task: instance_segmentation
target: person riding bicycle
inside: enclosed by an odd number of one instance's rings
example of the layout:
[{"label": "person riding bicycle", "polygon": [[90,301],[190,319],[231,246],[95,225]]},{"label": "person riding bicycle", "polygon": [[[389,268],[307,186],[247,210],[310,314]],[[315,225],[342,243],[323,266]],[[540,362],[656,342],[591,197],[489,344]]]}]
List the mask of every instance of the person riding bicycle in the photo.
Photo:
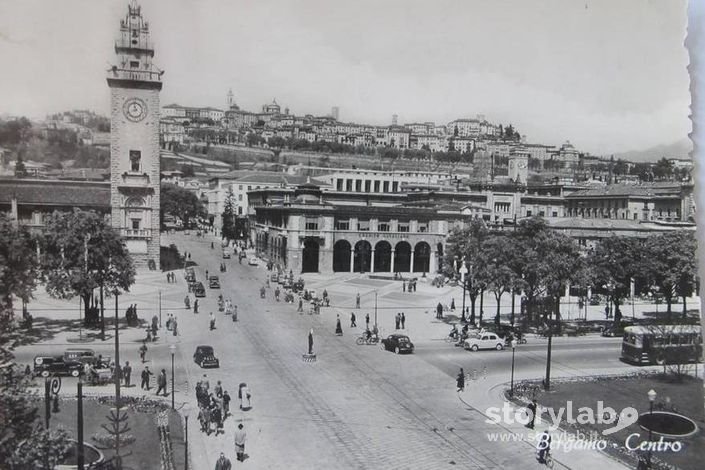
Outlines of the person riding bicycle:
[{"label": "person riding bicycle", "polygon": [[546,464],[546,458],[550,451],[551,447],[551,438],[548,429],[540,434],[538,438],[536,447],[537,451],[537,458],[540,464]]},{"label": "person riding bicycle", "polygon": [[450,331],[448,336],[451,338],[455,339],[458,337],[459,333],[457,329],[457,325],[455,324],[453,324],[451,331]]}]

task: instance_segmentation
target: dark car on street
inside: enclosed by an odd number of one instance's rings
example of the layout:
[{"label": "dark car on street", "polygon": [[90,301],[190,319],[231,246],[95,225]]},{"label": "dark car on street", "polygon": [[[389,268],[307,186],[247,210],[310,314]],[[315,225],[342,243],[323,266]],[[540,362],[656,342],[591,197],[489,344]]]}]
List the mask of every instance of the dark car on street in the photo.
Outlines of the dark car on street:
[{"label": "dark car on street", "polygon": [[381,347],[383,350],[396,352],[396,354],[405,353],[412,353],[414,349],[414,345],[410,340],[408,336],[400,334],[391,334],[386,338],[382,339],[381,343]]},{"label": "dark car on street", "polygon": [[34,358],[34,374],[37,376],[47,377],[52,376],[69,376],[78,377],[81,373],[83,369],[83,365],[80,361],[74,360],[67,360],[62,356],[38,356]]},{"label": "dark car on street", "polygon": [[220,287],[219,277],[215,275],[211,275],[209,278],[208,282],[209,284],[209,288],[220,288],[221,286]]},{"label": "dark car on street", "polygon": [[606,337],[622,337],[625,331],[624,329],[629,326],[635,325],[633,321],[623,319],[617,326],[613,323],[602,331],[601,336]]},{"label": "dark car on street", "polygon": [[193,289],[195,297],[205,297],[206,293],[205,288],[202,282],[198,282],[194,285]]},{"label": "dark car on street", "polygon": [[196,349],[193,356],[195,364],[196,363],[202,368],[219,368],[219,359],[215,357],[215,355],[213,347],[208,345],[200,345],[196,347]]}]

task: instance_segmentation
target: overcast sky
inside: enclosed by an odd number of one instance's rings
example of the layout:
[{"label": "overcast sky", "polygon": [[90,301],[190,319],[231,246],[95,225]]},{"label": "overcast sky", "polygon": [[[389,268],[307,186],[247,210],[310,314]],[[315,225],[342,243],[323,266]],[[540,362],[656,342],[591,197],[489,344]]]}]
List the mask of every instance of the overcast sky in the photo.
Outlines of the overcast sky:
[{"label": "overcast sky", "polygon": [[[439,123],[483,113],[491,122],[511,123],[532,142],[559,144],[568,139],[579,149],[601,154],[649,147],[683,139],[690,132],[688,58],[683,43],[686,25],[685,1],[609,0],[502,1],[491,0],[142,0],[143,12],[151,27],[156,48],[155,63],[165,71],[161,102],[225,108],[227,89],[232,88],[238,105],[254,112],[273,98],[296,114],[329,114],[331,106],[340,106],[340,120],[389,125],[392,114],[398,114],[400,123],[431,120]],[[104,74],[114,60],[113,41],[129,0],[0,0],[0,112],[41,117],[49,112],[86,107],[107,115],[110,100]]]}]

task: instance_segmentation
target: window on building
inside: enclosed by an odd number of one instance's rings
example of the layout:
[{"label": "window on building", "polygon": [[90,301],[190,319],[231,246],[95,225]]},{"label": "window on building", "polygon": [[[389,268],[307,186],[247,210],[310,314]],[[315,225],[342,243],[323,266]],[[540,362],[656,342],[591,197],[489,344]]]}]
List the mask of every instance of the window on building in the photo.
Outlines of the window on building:
[{"label": "window on building", "polygon": [[366,180],[365,183],[364,188],[365,186],[365,192],[369,193],[370,191],[371,193],[371,183],[373,183],[369,180]]},{"label": "window on building", "polygon": [[531,217],[532,216],[532,212],[531,210],[527,210],[526,215],[527,217]]},{"label": "window on building", "polygon": [[252,188],[252,186],[250,185],[249,186],[248,184],[247,189],[249,192]]},{"label": "window on building", "polygon": [[351,192],[353,191],[353,180],[351,179],[347,179],[346,182],[346,191]]},{"label": "window on building", "polygon": [[139,61],[130,61],[130,67],[134,69],[137,68],[139,68]]},{"label": "window on building", "polygon": [[238,199],[239,201],[243,201],[243,196],[242,194],[238,194]]},{"label": "window on building", "polygon": [[243,185],[239,185],[238,188],[240,190],[244,189],[243,188]]},{"label": "window on building", "polygon": [[356,180],[355,181],[355,191],[358,192],[362,192],[362,180],[358,180],[360,179]]},{"label": "window on building", "polygon": [[336,180],[336,187],[337,191],[343,191],[343,188],[344,180],[339,178],[337,179]]},{"label": "window on building", "polygon": [[358,220],[358,231],[369,231],[370,229],[370,223],[369,219],[365,220]]},{"label": "window on building", "polygon": [[397,228],[398,232],[409,232],[409,226],[410,226],[408,222],[399,222]]},{"label": "window on building", "polygon": [[552,217],[558,217],[558,213],[557,211],[553,211],[552,213]]},{"label": "window on building", "polygon": [[383,192],[387,193],[388,191],[389,193],[389,181],[384,181],[383,184]]},{"label": "window on building", "polygon": [[238,215],[242,215],[243,211],[243,208],[240,206],[237,207]]},{"label": "window on building", "polygon": [[539,216],[543,217],[545,216],[545,212],[542,210],[540,211],[539,212]]},{"label": "window on building", "polygon": [[378,231],[381,232],[388,232],[390,231],[390,227],[391,225],[389,221],[378,221]]},{"label": "window on building", "polygon": [[318,230],[318,218],[309,218],[307,217],[305,221],[305,229],[308,230]]},{"label": "window on building", "polygon": [[423,233],[428,231],[428,224],[418,224],[418,232],[419,232]]},{"label": "window on building", "polygon": [[139,172],[141,164],[141,151],[137,150],[129,150],[130,167],[130,171],[135,172]]},{"label": "window on building", "polygon": [[346,231],[350,229],[350,223],[349,219],[345,220],[336,220],[335,222],[335,226],[336,230],[344,230]]},{"label": "window on building", "polygon": [[375,182],[374,180],[374,192],[377,193],[380,191],[380,181],[376,180]]},{"label": "window on building", "polygon": [[134,230],[139,230],[140,228],[140,219],[131,219],[131,223],[133,231]]}]

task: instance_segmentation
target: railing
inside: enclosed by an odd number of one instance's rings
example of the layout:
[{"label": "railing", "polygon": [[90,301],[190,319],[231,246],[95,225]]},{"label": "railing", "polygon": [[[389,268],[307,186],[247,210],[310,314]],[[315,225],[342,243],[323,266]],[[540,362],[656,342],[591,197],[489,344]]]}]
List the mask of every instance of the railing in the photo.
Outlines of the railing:
[{"label": "railing", "polygon": [[137,229],[122,228],[120,231],[121,235],[126,238],[151,238],[151,229]]},{"label": "railing", "polygon": [[162,73],[157,71],[145,70],[125,69],[114,67],[109,72],[109,78],[143,81],[151,81],[160,82]]}]

